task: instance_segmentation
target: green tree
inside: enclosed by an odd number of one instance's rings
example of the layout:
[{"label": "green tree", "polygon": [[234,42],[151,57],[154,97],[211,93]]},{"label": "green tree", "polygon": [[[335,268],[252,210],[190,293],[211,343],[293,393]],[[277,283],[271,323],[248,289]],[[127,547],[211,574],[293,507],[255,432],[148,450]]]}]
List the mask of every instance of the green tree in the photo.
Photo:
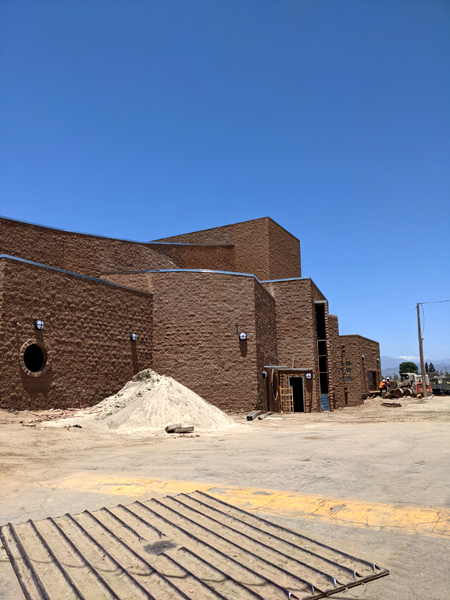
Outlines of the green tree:
[{"label": "green tree", "polygon": [[432,362],[430,362],[428,371],[426,372],[435,372],[436,370]]},{"label": "green tree", "polygon": [[418,367],[415,363],[407,361],[406,362],[402,362],[399,366],[399,373],[418,373]]},{"label": "green tree", "polygon": [[425,369],[426,373],[430,372],[428,365],[427,361],[426,363],[425,361]]}]

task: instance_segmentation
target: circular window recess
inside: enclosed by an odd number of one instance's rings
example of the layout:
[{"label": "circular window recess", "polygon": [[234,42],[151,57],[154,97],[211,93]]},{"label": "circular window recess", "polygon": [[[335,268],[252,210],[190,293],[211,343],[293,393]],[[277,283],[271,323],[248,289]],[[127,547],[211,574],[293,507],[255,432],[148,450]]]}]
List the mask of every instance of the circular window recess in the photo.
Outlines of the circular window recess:
[{"label": "circular window recess", "polygon": [[20,351],[20,362],[22,370],[29,376],[34,377],[39,377],[48,371],[50,364],[50,354],[46,345],[43,341],[38,341],[34,340],[28,340],[22,347]]}]

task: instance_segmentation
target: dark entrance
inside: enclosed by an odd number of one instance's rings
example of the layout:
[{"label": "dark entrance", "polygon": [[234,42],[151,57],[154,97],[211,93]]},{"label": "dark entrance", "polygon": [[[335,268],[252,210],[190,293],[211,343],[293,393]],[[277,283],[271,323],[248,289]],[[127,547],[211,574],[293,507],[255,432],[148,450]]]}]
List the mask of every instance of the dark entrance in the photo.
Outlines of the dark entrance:
[{"label": "dark entrance", "polygon": [[289,385],[292,389],[293,397],[293,412],[305,412],[304,403],[303,377],[289,377]]}]

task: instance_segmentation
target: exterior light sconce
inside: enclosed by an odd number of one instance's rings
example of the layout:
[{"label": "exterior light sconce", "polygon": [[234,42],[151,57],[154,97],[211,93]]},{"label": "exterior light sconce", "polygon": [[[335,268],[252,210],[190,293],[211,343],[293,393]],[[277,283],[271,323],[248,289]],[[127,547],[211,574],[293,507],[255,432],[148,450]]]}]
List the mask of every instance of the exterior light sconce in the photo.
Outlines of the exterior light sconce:
[{"label": "exterior light sconce", "polygon": [[262,375],[264,379],[268,377],[267,371],[263,370],[262,373]]},{"label": "exterior light sconce", "polygon": [[362,357],[362,360],[365,360],[365,355],[362,355],[361,359]]},{"label": "exterior light sconce", "polygon": [[378,364],[380,361],[380,359],[378,358],[376,360]]},{"label": "exterior light sconce", "polygon": [[131,333],[130,336],[130,340],[134,342],[136,342],[138,338],[138,335],[135,333]]},{"label": "exterior light sconce", "polygon": [[312,378],[312,374],[308,372],[308,374],[307,372],[305,376],[306,378],[306,379],[310,380]]},{"label": "exterior light sconce", "polygon": [[43,321],[38,319],[34,321],[34,326],[36,330],[40,331],[44,329],[44,323]]},{"label": "exterior light sconce", "polygon": [[241,341],[245,341],[247,338],[247,334],[243,332],[239,332],[239,324],[236,324],[236,332],[238,336]]}]

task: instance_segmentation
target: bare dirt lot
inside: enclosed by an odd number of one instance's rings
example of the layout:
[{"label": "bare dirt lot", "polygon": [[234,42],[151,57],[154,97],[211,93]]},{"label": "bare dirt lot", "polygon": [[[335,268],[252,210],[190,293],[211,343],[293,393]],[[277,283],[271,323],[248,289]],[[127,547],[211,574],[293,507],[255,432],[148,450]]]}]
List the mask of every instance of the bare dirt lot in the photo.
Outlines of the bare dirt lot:
[{"label": "bare dirt lot", "polygon": [[[450,575],[448,569],[450,554],[450,397],[434,397],[422,403],[414,399],[401,402],[402,408],[382,408],[380,400],[368,401],[364,406],[319,414],[274,415],[261,421],[247,423],[243,415],[233,416],[241,426],[217,433],[202,433],[198,436],[163,435],[125,436],[112,431],[82,424],[82,428],[50,428],[39,422],[38,414],[0,412],[0,525],[73,513],[130,503],[198,489],[347,552],[371,560],[391,571],[390,576],[334,596],[338,598],[364,598],[370,600],[413,599],[448,600],[450,596]],[[7,561],[4,549],[0,549],[0,597],[14,600],[24,598]]]}]

